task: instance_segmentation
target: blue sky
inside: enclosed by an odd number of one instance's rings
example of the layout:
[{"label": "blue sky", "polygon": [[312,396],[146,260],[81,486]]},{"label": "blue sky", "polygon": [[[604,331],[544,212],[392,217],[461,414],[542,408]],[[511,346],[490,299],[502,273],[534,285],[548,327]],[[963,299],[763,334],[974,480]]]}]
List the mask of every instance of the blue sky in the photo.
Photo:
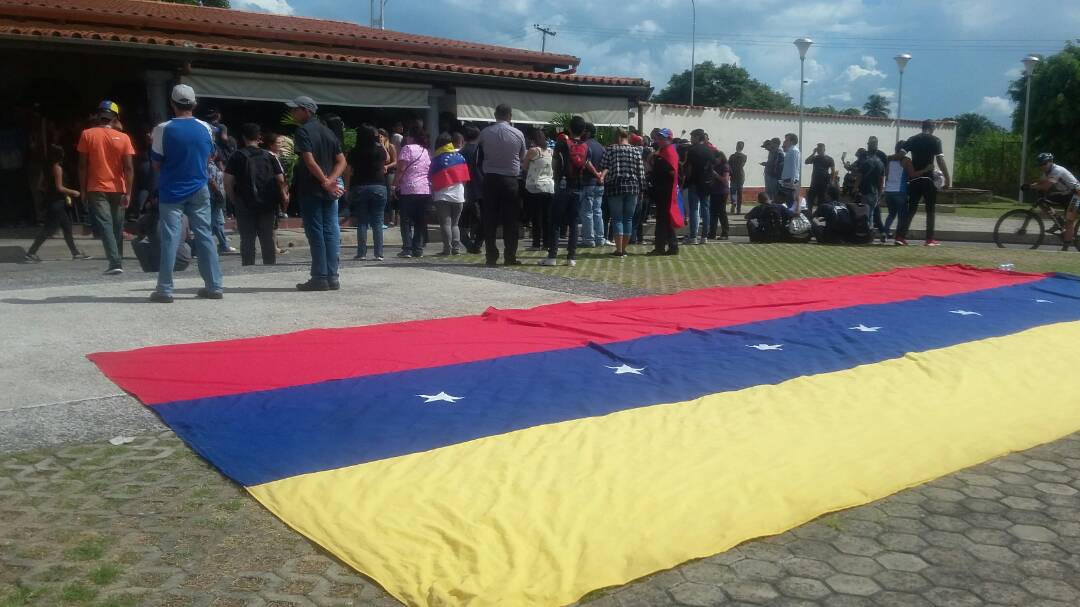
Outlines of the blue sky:
[{"label": "blue sky", "polygon": [[[1034,4],[1012,0],[828,0],[697,0],[696,61],[736,62],[757,78],[798,98],[799,57],[791,41],[804,35],[815,40],[806,62],[806,105],[860,106],[875,91],[895,100],[898,78],[893,56],[905,52],[914,56],[904,75],[904,118],[938,118],[975,110],[1006,126],[1012,108],[1006,94],[1009,81],[1019,75],[1021,58],[1030,53],[1050,54],[1062,48],[1066,40],[1080,32],[1080,1],[1044,0]],[[556,29],[557,37],[548,39],[548,50],[581,57],[580,73],[645,77],[660,91],[672,73],[690,67],[691,0],[387,0],[386,28],[408,32],[540,50],[540,34],[532,28],[534,22]],[[233,6],[368,24],[369,3],[365,0],[233,0]]]}]

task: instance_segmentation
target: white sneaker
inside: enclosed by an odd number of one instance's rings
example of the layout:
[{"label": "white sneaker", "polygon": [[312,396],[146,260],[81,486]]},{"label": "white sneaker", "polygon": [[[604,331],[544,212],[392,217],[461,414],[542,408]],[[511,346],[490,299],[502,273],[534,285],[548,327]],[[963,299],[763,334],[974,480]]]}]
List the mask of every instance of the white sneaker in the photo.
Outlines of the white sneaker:
[{"label": "white sneaker", "polygon": [[613,241],[604,239],[603,243],[604,245],[609,246],[614,246],[615,244]]},{"label": "white sneaker", "polygon": [[556,266],[558,261],[554,258],[544,258],[538,262],[538,265],[545,266]]},{"label": "white sneaker", "polygon": [[114,267],[116,268],[111,268],[107,269],[104,273],[106,275],[118,275],[123,273],[123,269],[118,267]]},{"label": "white sneaker", "polygon": [[699,237],[698,243],[699,245],[703,245],[707,244],[707,238],[705,237],[701,237],[700,239]]},{"label": "white sneaker", "polygon": [[576,260],[572,259],[568,259],[566,263],[567,267],[575,267],[576,265]]}]

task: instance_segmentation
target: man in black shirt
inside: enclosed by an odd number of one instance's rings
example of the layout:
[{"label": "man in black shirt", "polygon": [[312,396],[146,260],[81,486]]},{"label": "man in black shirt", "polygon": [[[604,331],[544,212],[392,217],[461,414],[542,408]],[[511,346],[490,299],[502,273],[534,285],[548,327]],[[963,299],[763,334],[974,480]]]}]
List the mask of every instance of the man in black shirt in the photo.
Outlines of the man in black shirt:
[{"label": "man in black shirt", "polygon": [[732,204],[732,211],[741,215],[742,197],[743,187],[745,180],[745,166],[747,159],[746,155],[743,151],[745,145],[743,141],[738,141],[736,145],[736,151],[729,156],[728,160],[730,171],[730,193]]},{"label": "man in black shirt", "polygon": [[691,145],[687,151],[684,166],[686,172],[683,184],[685,189],[689,227],[689,232],[685,241],[686,245],[705,244],[707,231],[710,221],[711,199],[711,189],[713,178],[713,163],[715,154],[706,143],[707,136],[702,129],[695,129],[691,134]]},{"label": "man in black shirt", "polygon": [[812,154],[806,159],[805,164],[812,166],[811,182],[806,201],[807,205],[806,211],[812,216],[814,205],[827,201],[826,194],[827,189],[832,182],[835,172],[835,163],[831,156],[826,155],[825,143],[818,143]]},{"label": "man in black shirt", "polygon": [[277,208],[284,203],[287,208],[288,193],[281,166],[269,151],[259,147],[262,137],[260,125],[252,123],[243,124],[241,131],[244,147],[232,154],[226,166],[224,182],[228,198],[234,202],[238,230],[240,234],[242,266],[255,265],[255,241],[258,237],[264,265],[274,265],[276,261],[276,247],[274,237],[274,226]]},{"label": "man in black shirt", "polygon": [[337,137],[316,118],[317,105],[310,97],[302,96],[287,102],[292,118],[301,125],[296,132],[294,149],[300,160],[295,169],[295,184],[311,255],[311,280],[297,285],[297,289],[303,291],[322,291],[339,289],[338,271],[340,238],[338,218],[338,200],[344,192],[338,181],[346,166],[346,160]]},{"label": "man in black shirt", "polygon": [[783,154],[780,150],[781,143],[779,138],[774,138],[764,142],[761,147],[768,151],[768,156],[766,161],[762,163],[765,183],[765,191],[771,201],[775,201],[779,193],[779,182],[783,167]]},{"label": "man in black shirt", "polygon": [[[884,177],[884,166],[877,156],[867,151],[859,150],[863,153],[858,158],[855,166],[858,174],[858,189],[862,203],[868,206],[868,222],[872,220],[874,211],[877,207]],[[868,231],[872,224],[871,222],[866,227]]]},{"label": "man in black shirt", "polygon": [[943,188],[951,187],[951,179],[945,162],[940,139],[933,135],[935,124],[929,120],[922,122],[922,133],[907,140],[903,147],[912,154],[913,177],[908,181],[908,205],[901,224],[896,234],[896,245],[907,245],[906,236],[912,219],[917,212],[920,200],[926,200],[926,246],[935,246],[939,244],[934,238],[935,211],[937,187],[934,183],[934,165],[936,164],[943,176]]}]

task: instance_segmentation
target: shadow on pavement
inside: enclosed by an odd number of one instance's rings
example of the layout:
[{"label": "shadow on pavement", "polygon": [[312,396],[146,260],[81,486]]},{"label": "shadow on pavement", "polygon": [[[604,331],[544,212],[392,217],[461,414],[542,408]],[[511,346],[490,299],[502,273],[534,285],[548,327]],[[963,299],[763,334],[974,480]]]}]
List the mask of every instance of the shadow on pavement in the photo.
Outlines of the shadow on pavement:
[{"label": "shadow on pavement", "polygon": [[113,303],[119,303],[123,304],[128,303],[151,303],[147,297],[101,297],[82,295],[73,295],[71,296],[58,296],[41,299],[8,298],[0,299],[0,303],[23,305],[54,304],[62,304],[83,303],[90,304]]},{"label": "shadow on pavement", "polygon": [[26,249],[20,246],[0,246],[0,263],[23,263],[26,253]]}]

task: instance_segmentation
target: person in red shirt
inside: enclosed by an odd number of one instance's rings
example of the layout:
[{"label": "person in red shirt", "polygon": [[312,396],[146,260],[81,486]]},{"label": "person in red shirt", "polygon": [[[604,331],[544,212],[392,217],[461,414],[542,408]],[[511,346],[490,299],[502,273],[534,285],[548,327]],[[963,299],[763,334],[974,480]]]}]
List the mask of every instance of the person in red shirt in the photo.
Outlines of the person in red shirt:
[{"label": "person in red shirt", "polygon": [[106,100],[99,105],[94,126],[83,131],[78,142],[80,189],[81,195],[87,203],[102,239],[108,263],[105,275],[122,274],[123,237],[122,233],[125,211],[130,203],[134,179],[134,158],[135,152],[129,137],[118,129],[119,108],[116,103]]}]

